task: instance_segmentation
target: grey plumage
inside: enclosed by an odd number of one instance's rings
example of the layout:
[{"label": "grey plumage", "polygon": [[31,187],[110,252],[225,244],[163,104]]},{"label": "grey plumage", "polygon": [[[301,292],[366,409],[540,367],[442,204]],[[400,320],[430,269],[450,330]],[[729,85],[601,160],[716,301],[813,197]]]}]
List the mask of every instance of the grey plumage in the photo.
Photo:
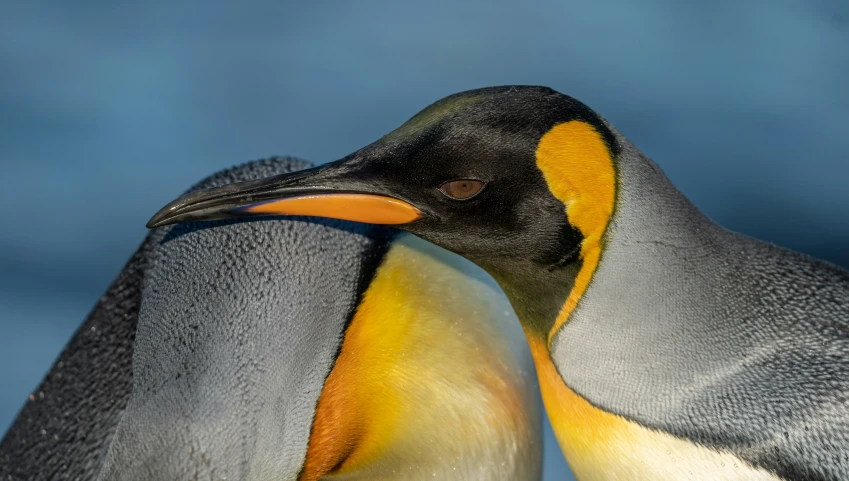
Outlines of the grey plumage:
[{"label": "grey plumage", "polygon": [[849,480],[849,273],[833,265],[723,229],[709,220],[676,190],[658,168],[619,133],[615,133],[622,149],[618,162],[619,190],[617,208],[608,230],[602,260],[590,286],[567,324],[556,335],[551,353],[566,384],[595,405],[643,424],[710,447],[729,450],[749,462],[791,480]]}]

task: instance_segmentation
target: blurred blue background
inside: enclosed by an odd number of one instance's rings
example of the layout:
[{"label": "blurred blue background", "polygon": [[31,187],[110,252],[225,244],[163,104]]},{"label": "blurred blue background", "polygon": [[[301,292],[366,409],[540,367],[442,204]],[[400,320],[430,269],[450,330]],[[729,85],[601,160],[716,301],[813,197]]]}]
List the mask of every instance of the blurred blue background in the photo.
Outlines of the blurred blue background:
[{"label": "blurred blue background", "polygon": [[[289,154],[320,162],[336,159],[382,136],[428,104],[455,91],[500,84],[542,84],[577,97],[605,116],[666,171],[676,185],[710,216],[730,228],[849,266],[849,4],[844,0],[654,1],[440,1],[418,2],[377,1],[249,2],[215,7],[200,1],[96,2],[3,2],[0,17],[0,304],[0,432],[4,431],[66,342],[146,234],[145,223],[155,211],[202,177],[236,163],[276,154]],[[572,479],[551,436],[546,449],[546,480]]]}]

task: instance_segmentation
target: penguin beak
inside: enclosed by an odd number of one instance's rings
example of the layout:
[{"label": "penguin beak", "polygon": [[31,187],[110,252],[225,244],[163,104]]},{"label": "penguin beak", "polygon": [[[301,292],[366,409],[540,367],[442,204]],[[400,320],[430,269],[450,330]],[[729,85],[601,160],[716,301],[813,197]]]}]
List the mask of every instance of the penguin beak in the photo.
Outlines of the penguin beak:
[{"label": "penguin beak", "polygon": [[276,215],[324,217],[372,224],[395,225],[408,224],[422,217],[421,211],[410,203],[381,192],[376,192],[373,183],[362,182],[344,159],[328,165],[253,181],[237,183],[185,195],[170,203],[158,211],[147,224],[148,229],[180,222]]}]

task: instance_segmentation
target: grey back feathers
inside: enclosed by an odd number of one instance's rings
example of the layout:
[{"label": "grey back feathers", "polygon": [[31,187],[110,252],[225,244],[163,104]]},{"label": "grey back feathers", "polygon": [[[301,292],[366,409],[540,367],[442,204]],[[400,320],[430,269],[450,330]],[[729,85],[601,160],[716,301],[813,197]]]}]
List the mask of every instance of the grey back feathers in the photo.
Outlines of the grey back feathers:
[{"label": "grey back feathers", "polygon": [[570,319],[554,338],[552,355],[567,385],[594,404],[642,424],[714,448],[732,451],[748,462],[791,480],[849,480],[849,273],[829,264],[720,228],[704,216],[671,185],[660,169],[616,132],[623,149],[618,162],[619,187],[618,202],[608,233],[601,261],[590,286]]}]

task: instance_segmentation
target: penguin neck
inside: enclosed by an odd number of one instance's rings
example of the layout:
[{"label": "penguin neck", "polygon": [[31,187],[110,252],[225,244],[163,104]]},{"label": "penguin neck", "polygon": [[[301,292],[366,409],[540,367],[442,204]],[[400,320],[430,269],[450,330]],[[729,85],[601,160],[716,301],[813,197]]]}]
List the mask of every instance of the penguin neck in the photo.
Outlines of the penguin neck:
[{"label": "penguin neck", "polygon": [[[644,286],[658,277],[678,276],[677,265],[667,270],[663,258],[669,250],[677,247],[695,252],[705,252],[705,246],[729,234],[705,216],[670,182],[661,169],[614,128],[607,124],[617,141],[619,153],[615,161],[615,199],[598,199],[598,204],[613,201],[616,205],[601,211],[610,213],[605,223],[598,222],[594,231],[586,232],[579,259],[572,264],[550,273],[543,273],[538,269],[535,281],[523,283],[535,291],[544,283],[552,286],[552,303],[558,303],[559,311],[552,315],[550,307],[545,315],[530,311],[526,315],[528,325],[547,327],[546,334],[547,347],[551,348],[554,337],[576,316],[589,293],[598,298],[600,289],[594,289],[595,279],[601,266],[605,267],[604,277],[610,276],[608,271],[614,270],[619,286]],[[616,296],[623,294],[605,290],[603,302],[620,303]],[[613,251],[618,253],[627,252],[627,258],[614,261],[605,258]],[[553,277],[559,278],[559,282],[544,282]],[[712,259],[702,259],[702,266],[710,263]],[[525,292],[522,296],[534,298],[532,292]],[[576,183],[575,179],[566,179],[566,182]]]},{"label": "penguin neck", "polygon": [[[629,390],[629,386],[651,387],[651,392],[668,397],[670,406],[683,386],[693,382],[711,366],[720,366],[730,353],[705,343],[709,341],[728,346],[738,342],[726,336],[735,330],[723,323],[734,323],[734,316],[722,316],[723,304],[722,293],[726,293],[740,267],[733,267],[744,255],[739,253],[749,249],[747,241],[712,222],[675,188],[658,166],[645,156],[624,137],[612,128],[621,149],[617,162],[617,205],[605,233],[601,257],[590,284],[564,323],[552,333],[548,343],[548,352],[565,384],[594,403],[615,400],[617,406],[642,406],[634,412],[650,412],[653,408],[642,405],[655,400]],[[662,370],[657,366],[675,366],[675,374]]]},{"label": "penguin neck", "polygon": [[[654,276],[675,278],[676,272],[661,272],[664,266],[660,244],[675,243],[700,249],[707,238],[722,236],[725,231],[711,222],[674,187],[659,168],[614,128],[607,123],[617,142],[618,154],[615,159],[597,132],[581,122],[569,122],[556,127],[543,137],[537,151],[537,164],[553,194],[565,204],[570,223],[580,231],[583,237],[579,256],[572,262],[556,269],[518,260],[506,269],[487,269],[500,284],[510,300],[538,359],[549,358],[556,337],[561,337],[563,329],[577,317],[587,317],[579,312],[588,295],[614,305],[628,292],[606,289],[599,293],[594,280],[600,268],[605,267],[605,276],[612,276],[607,271],[614,270],[619,289],[646,285]],[[610,249],[628,252],[626,260],[618,259],[612,267],[605,259]]]},{"label": "penguin neck", "polygon": [[[621,461],[630,457],[634,444],[669,454],[672,441],[625,420],[641,418],[635,415],[670,406],[644,395],[643,385],[655,386],[660,366],[680,366],[683,362],[660,363],[652,354],[663,349],[677,354],[673,341],[655,328],[652,314],[631,316],[638,303],[651,304],[655,300],[644,300],[630,291],[657,292],[663,297],[675,292],[676,272],[667,272],[663,252],[654,242],[696,243],[698,233],[713,225],[675,189],[658,168],[612,128],[620,147],[615,166],[615,209],[611,207],[602,232],[583,232],[584,242],[579,260],[552,272],[538,265],[533,275],[519,283],[511,279],[501,283],[523,324],[534,360],[545,406],[561,448],[577,476],[590,478],[596,475],[597,465],[606,465],[630,479],[634,478],[633,465]],[[651,285],[657,277],[667,284],[661,290]],[[574,210],[566,199],[566,212],[572,222]],[[692,455],[689,451],[676,448],[676,452]],[[693,350],[682,349],[684,357]],[[565,182],[575,184],[574,179],[566,178]],[[684,301],[675,299],[673,306]]]},{"label": "penguin neck", "polygon": [[[614,128],[604,122],[617,141],[616,158],[594,128],[582,122],[569,122],[556,126],[542,138],[536,153],[538,166],[554,196],[564,203],[569,221],[583,236],[578,255],[573,262],[554,268],[518,261],[500,274],[493,270],[489,270],[505,291],[529,336],[543,342],[547,349],[563,326],[570,321],[587,293],[608,250],[629,251],[628,265],[618,266],[616,276],[636,286],[647,283],[646,272],[656,272],[664,266],[656,252],[658,244],[677,243],[686,247],[703,248],[707,238],[722,236],[726,231],[710,221],[675,188],[659,168]],[[575,246],[562,246],[564,253]],[[618,302],[614,297],[609,302]]]}]

